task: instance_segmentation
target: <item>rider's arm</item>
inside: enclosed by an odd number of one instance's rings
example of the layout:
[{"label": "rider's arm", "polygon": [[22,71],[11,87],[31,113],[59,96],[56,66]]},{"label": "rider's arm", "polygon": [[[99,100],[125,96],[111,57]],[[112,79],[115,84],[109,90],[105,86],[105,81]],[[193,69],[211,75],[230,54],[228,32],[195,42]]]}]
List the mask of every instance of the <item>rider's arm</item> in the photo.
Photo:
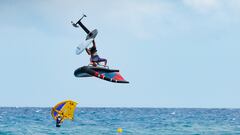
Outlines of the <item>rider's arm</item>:
[{"label": "rider's arm", "polygon": [[96,45],[95,40],[91,41],[93,42],[93,47],[97,48],[96,47]]},{"label": "rider's arm", "polygon": [[86,48],[87,49],[85,49],[88,55],[90,55],[90,50]]},{"label": "rider's arm", "polygon": [[64,119],[62,118],[61,117],[60,123],[63,123]]}]

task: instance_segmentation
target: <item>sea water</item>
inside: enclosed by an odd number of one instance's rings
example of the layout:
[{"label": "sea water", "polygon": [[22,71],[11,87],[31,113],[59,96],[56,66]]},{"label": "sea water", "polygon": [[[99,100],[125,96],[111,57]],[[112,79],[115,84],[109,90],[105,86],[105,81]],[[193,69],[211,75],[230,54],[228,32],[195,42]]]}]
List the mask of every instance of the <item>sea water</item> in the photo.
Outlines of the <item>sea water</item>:
[{"label": "sea water", "polygon": [[43,135],[47,134],[52,135],[57,135],[61,134],[70,135],[118,135],[117,131],[118,127],[123,129],[122,135],[225,135],[240,134],[240,109],[197,109],[153,108],[77,108],[75,111],[75,118],[73,121],[65,120],[60,128],[55,127],[55,122],[52,118],[50,113],[52,108],[29,108],[2,107],[0,110],[0,135]]}]

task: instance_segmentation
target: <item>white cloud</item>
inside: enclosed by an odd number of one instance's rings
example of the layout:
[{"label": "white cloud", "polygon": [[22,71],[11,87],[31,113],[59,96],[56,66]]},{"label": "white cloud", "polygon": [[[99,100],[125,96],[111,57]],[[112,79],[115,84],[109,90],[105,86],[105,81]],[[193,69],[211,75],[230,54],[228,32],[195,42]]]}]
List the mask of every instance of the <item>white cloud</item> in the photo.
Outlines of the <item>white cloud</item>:
[{"label": "white cloud", "polygon": [[218,9],[220,5],[220,0],[183,0],[183,3],[192,8],[202,13],[203,13],[214,10]]},{"label": "white cloud", "polygon": [[240,0],[226,0],[226,2],[230,8],[231,9],[236,12],[240,12]]},{"label": "white cloud", "polygon": [[214,11],[218,12],[220,11],[224,12],[239,13],[240,11],[240,0],[183,0],[183,3],[187,6],[201,13],[208,13]]},{"label": "white cloud", "polygon": [[152,33],[152,28],[153,30],[156,26],[149,24],[155,24],[155,22],[159,20],[165,15],[169,13],[173,8],[171,4],[171,3],[162,2],[136,1],[122,1],[114,4],[110,13],[109,11],[106,15],[107,18],[110,18],[115,21],[121,22],[124,26],[119,26],[124,29],[129,31],[132,35],[139,39],[149,39],[153,37],[157,33]]}]

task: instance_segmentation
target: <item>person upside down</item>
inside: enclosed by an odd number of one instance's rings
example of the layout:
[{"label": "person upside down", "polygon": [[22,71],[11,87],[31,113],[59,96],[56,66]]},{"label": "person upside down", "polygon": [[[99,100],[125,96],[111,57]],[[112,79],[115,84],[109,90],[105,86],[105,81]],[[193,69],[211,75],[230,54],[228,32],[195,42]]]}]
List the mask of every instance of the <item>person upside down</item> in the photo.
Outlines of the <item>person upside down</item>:
[{"label": "person upside down", "polygon": [[100,58],[98,54],[97,53],[96,44],[94,39],[93,42],[92,40],[93,46],[91,48],[87,48],[85,49],[88,55],[91,55],[90,60],[90,61],[92,64],[92,65],[96,67],[98,65],[99,65],[100,62],[104,62],[104,65],[102,66],[106,66],[107,64],[107,59],[103,58]]}]

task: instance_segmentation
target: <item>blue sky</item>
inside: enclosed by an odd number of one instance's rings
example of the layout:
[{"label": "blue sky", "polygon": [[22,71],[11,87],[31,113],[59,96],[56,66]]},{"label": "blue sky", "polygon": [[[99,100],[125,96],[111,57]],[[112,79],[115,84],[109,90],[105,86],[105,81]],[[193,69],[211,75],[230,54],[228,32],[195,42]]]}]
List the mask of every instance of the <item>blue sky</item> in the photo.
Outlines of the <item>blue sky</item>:
[{"label": "blue sky", "polygon": [[[70,99],[79,102],[79,107],[205,107],[227,107],[240,108],[240,102],[240,73],[239,69],[240,47],[239,33],[240,29],[240,2],[236,0],[142,0],[129,0],[115,1],[107,0],[99,1],[95,0],[85,1],[80,0],[60,1],[55,0],[45,1],[13,1],[1,0],[0,5],[0,55],[1,65],[0,106],[52,106],[59,101]],[[81,16],[84,12],[88,17],[82,21],[90,30],[97,28],[99,32],[96,41],[99,55],[108,59],[109,67],[120,69],[121,73],[131,84],[126,85],[111,83],[95,78],[88,78],[82,79],[74,77],[73,73],[76,68],[88,64],[89,56],[85,53],[79,56],[75,55],[75,47],[84,40],[86,35],[82,30],[73,28],[70,22],[77,21]]]}]

